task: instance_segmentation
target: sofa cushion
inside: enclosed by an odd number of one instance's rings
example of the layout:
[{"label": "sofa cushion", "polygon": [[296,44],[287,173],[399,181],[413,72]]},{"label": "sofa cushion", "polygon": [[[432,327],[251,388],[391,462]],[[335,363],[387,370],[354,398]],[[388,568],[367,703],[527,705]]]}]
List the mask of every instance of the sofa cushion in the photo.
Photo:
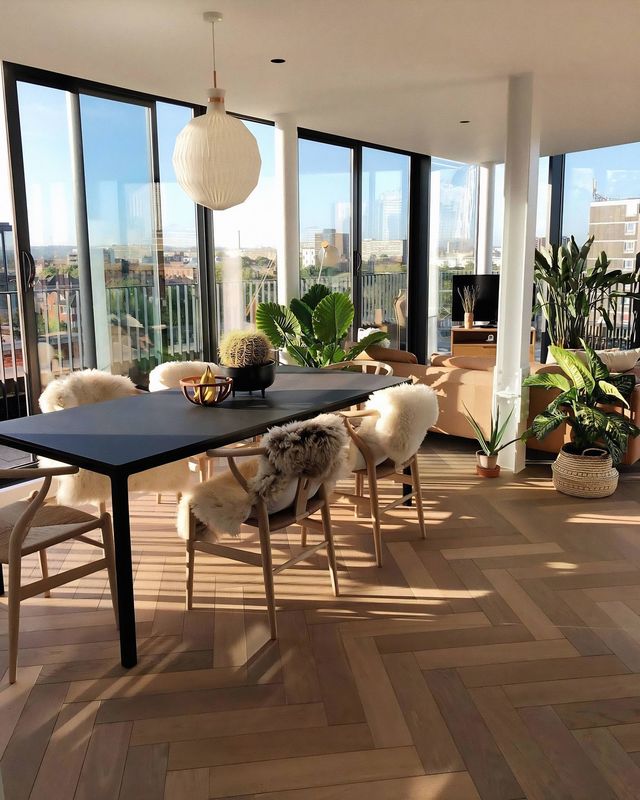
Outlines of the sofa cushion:
[{"label": "sofa cushion", "polygon": [[495,364],[495,358],[480,356],[453,356],[446,354],[433,354],[431,358],[431,366],[439,366],[460,369],[484,371],[493,371]]},{"label": "sofa cushion", "polygon": [[402,350],[382,347],[378,345],[371,345],[364,351],[363,356],[366,358],[387,363],[401,363],[418,364],[417,358],[413,353]]}]

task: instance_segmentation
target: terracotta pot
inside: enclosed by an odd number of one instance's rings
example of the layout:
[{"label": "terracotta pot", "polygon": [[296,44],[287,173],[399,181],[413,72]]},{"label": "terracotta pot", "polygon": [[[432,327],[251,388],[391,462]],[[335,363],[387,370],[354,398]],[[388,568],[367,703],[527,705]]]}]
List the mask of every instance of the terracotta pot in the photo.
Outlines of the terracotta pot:
[{"label": "terracotta pot", "polygon": [[481,449],[476,452],[477,465],[476,463],[476,471],[479,476],[487,478],[497,478],[500,473],[500,468],[497,464],[498,455],[486,455]]},{"label": "terracotta pot", "polygon": [[464,328],[469,329],[473,328],[474,322],[474,314],[471,312],[464,312]]},{"label": "terracotta pot", "polygon": [[500,473],[500,466],[497,466],[492,469],[481,467],[478,463],[476,466],[476,472],[480,477],[487,478],[495,478],[499,477]]}]

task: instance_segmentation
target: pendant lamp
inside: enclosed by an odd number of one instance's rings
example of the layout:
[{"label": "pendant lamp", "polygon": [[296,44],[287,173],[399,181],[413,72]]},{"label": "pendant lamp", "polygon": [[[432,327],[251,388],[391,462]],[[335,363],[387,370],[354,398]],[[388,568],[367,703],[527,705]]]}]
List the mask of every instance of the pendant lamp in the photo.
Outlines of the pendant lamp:
[{"label": "pendant lamp", "polygon": [[214,210],[223,210],[242,203],[257,185],[260,173],[261,161],[257,141],[241,120],[226,113],[224,102],[225,91],[217,87],[215,48],[215,23],[222,19],[222,14],[215,12],[206,12],[202,18],[212,26],[213,74],[213,87],[209,91],[207,113],[190,120],[177,137],[173,155],[173,165],[178,183],[194,202]]}]

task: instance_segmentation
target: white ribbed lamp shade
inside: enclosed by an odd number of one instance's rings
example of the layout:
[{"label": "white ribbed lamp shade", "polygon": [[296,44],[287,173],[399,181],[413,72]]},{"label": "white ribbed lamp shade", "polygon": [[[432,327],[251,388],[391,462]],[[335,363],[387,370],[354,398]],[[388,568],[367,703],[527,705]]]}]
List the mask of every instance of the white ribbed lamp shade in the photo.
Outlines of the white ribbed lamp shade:
[{"label": "white ribbed lamp shade", "polygon": [[224,91],[220,89],[211,89],[207,114],[192,119],[178,135],[173,154],[173,166],[179,184],[193,201],[214,210],[223,210],[242,203],[257,185],[261,167],[261,159],[256,139],[240,120],[226,114],[224,106]]}]

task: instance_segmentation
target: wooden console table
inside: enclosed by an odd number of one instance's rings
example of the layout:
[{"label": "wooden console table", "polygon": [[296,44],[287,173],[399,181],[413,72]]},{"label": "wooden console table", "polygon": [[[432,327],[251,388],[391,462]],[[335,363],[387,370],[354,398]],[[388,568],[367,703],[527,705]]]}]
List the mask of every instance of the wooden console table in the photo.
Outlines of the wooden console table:
[{"label": "wooden console table", "polygon": [[[498,329],[494,327],[476,327],[469,329],[462,327],[451,327],[451,352],[453,356],[480,356],[491,357],[495,359]],[[532,327],[530,337],[530,359],[535,361],[535,329]]]}]

